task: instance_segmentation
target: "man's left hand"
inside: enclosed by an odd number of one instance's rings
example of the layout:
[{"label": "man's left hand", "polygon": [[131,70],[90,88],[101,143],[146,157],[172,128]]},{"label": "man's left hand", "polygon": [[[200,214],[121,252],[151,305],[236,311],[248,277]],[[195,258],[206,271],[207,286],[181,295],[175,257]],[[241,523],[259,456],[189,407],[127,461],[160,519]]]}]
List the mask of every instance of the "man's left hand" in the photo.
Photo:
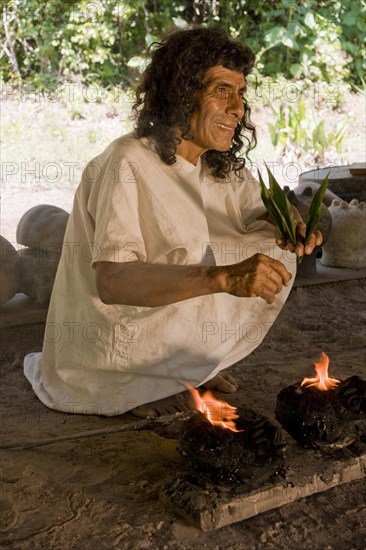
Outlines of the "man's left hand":
[{"label": "man's left hand", "polygon": [[311,254],[316,246],[321,246],[323,239],[321,232],[317,230],[310,235],[305,246],[306,229],[306,225],[298,211],[293,205],[294,220],[296,225],[296,246],[288,239],[286,242],[281,235],[276,238],[276,243],[281,249],[290,251],[300,257]]}]

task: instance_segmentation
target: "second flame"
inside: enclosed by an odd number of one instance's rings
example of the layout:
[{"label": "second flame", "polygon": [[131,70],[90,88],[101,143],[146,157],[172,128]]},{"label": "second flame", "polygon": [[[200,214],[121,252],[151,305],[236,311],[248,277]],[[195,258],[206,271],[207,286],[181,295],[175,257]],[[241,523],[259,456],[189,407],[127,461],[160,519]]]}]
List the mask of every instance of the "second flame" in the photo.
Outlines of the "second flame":
[{"label": "second flame", "polygon": [[301,384],[301,387],[309,387],[313,386],[318,388],[319,390],[326,391],[334,388],[341,382],[338,380],[333,378],[329,378],[328,375],[329,358],[325,352],[321,352],[320,362],[314,364],[315,369],[317,376],[313,378],[304,378]]}]

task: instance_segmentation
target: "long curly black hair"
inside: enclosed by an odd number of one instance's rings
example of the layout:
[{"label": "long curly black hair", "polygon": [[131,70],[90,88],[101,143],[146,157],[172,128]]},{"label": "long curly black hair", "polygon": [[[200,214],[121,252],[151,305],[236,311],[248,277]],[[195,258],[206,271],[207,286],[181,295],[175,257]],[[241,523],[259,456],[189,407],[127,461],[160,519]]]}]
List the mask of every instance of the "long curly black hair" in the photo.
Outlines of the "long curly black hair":
[{"label": "long curly black hair", "polygon": [[[226,32],[220,28],[194,28],[185,30],[174,30],[159,42],[153,43],[150,48],[151,61],[143,73],[141,81],[136,90],[137,100],[133,106],[133,112],[136,120],[135,133],[136,138],[148,137],[153,139],[156,150],[162,161],[168,164],[174,164],[177,144],[181,141],[176,137],[176,128],[181,129],[183,139],[189,139],[189,119],[198,106],[195,96],[203,87],[204,74],[211,67],[221,65],[228,69],[240,72],[246,77],[252,70],[255,57],[251,50],[246,46],[229,38]],[[225,179],[233,169],[238,176],[245,164],[248,154],[257,144],[255,128],[250,119],[250,107],[244,98],[245,114],[236,128],[231,147],[228,151],[223,152],[212,150],[206,151],[203,155],[214,178]],[[244,157],[240,155],[243,149]]]}]

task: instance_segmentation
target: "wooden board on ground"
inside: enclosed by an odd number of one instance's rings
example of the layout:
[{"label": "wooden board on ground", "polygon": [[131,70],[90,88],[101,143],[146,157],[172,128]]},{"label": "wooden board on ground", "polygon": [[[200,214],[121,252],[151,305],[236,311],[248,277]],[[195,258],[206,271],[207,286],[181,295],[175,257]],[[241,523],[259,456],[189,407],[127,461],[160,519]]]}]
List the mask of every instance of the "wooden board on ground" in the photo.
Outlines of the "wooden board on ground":
[{"label": "wooden board on ground", "polygon": [[35,303],[31,298],[22,293],[17,293],[10,301],[0,307],[0,328],[24,325],[42,322],[46,321],[48,310],[48,305],[40,304]]},{"label": "wooden board on ground", "polygon": [[341,281],[363,279],[366,277],[366,268],[356,269],[344,268],[325,266],[321,263],[320,258],[316,258],[316,270],[309,274],[300,275],[299,271],[294,282],[294,287],[301,287],[310,285],[331,283]]},{"label": "wooden board on ground", "polygon": [[262,484],[255,488],[243,485],[226,487],[209,482],[196,480],[193,473],[185,471],[166,480],[162,485],[159,498],[169,508],[203,531],[211,531],[246,519],[312,495],[326,491],[338,485],[364,478],[366,474],[366,443],[357,443],[348,448],[337,451],[337,457],[325,456],[319,451],[305,450],[291,440],[287,449],[285,465],[285,476]]},{"label": "wooden board on ground", "polygon": [[350,165],[350,173],[353,175],[361,175],[366,174],[366,163],[354,163]]}]

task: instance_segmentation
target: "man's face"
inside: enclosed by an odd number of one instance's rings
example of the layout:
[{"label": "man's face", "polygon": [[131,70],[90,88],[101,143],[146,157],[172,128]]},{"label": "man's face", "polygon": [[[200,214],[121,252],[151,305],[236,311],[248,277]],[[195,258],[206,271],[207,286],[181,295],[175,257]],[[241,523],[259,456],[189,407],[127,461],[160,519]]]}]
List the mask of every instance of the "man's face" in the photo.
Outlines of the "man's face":
[{"label": "man's face", "polygon": [[183,140],[176,150],[178,154],[195,164],[200,156],[207,150],[226,151],[230,148],[236,126],[241,120],[244,114],[243,95],[245,88],[245,80],[243,74],[226,68],[220,65],[207,69],[204,79],[204,88],[199,94],[199,108],[191,115],[190,126],[191,141]]}]

